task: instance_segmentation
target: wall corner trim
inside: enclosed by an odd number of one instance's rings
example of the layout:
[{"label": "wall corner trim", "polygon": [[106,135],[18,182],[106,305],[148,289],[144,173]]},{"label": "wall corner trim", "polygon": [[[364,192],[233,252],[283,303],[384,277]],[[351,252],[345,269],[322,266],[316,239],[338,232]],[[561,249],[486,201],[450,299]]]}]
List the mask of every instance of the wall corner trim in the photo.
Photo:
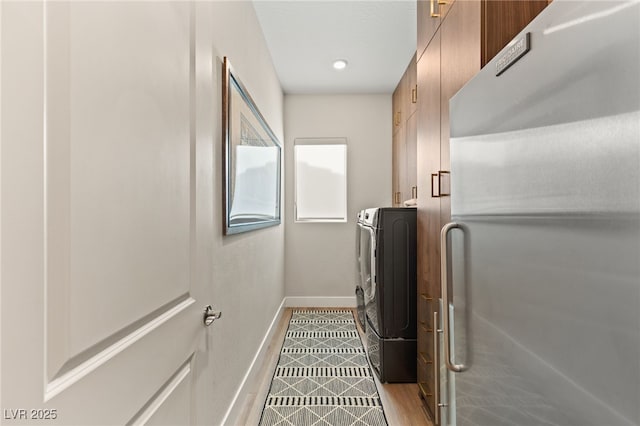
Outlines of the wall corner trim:
[{"label": "wall corner trim", "polygon": [[237,390],[220,425],[231,425],[236,424],[240,416],[243,415],[243,410],[248,409],[245,405],[247,395],[257,388],[255,381],[259,371],[267,354],[267,350],[279,323],[280,319],[284,312],[287,298],[285,297],[277,309],[272,321],[260,345]]}]

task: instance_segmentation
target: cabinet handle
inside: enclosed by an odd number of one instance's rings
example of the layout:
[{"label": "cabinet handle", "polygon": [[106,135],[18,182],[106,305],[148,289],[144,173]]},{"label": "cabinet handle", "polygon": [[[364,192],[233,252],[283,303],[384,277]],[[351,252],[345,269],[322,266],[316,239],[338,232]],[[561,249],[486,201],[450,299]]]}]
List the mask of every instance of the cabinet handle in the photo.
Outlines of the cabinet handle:
[{"label": "cabinet handle", "polygon": [[412,197],[413,199],[417,199],[417,186],[413,186],[412,189]]},{"label": "cabinet handle", "polygon": [[[431,174],[431,196],[434,198],[442,197],[446,196],[450,196],[450,171],[438,171],[438,173]],[[442,184],[444,180],[445,185]]]},{"label": "cabinet handle", "polygon": [[420,389],[420,392],[424,395],[428,397],[430,397],[433,395],[430,393],[428,393],[424,382],[419,382],[418,385]]},{"label": "cabinet handle", "polygon": [[[438,173],[439,178],[438,179],[439,196],[450,196],[451,185],[450,182],[450,171],[440,171]],[[443,186],[443,180],[445,184]]]},{"label": "cabinet handle", "polygon": [[426,365],[433,364],[433,361],[429,360],[426,355],[422,352],[419,352],[419,356],[424,364]]},{"label": "cabinet handle", "polygon": [[439,18],[440,16],[440,14],[435,12],[435,0],[430,0],[430,16],[433,18]]},{"label": "cabinet handle", "polygon": [[[431,196],[432,198],[436,198],[440,197],[439,190],[439,174],[437,173],[432,173],[431,176]],[[436,184],[434,186],[434,178],[436,178],[435,180]],[[436,187],[438,192],[436,194]]]},{"label": "cabinet handle", "polygon": [[412,103],[417,103],[417,84],[412,90]]},{"label": "cabinet handle", "polygon": [[400,125],[400,114],[402,114],[398,111],[395,116],[394,120],[394,124],[397,126]]},{"label": "cabinet handle", "polygon": [[438,0],[438,4],[440,5],[444,5],[448,4],[446,0]]}]

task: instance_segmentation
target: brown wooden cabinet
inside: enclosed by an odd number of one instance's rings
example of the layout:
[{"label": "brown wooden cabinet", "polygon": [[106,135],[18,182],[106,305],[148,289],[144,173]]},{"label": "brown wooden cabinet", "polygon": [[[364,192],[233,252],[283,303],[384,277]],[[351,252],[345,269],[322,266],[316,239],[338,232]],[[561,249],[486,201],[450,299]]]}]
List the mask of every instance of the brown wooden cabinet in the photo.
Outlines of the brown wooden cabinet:
[{"label": "brown wooden cabinet", "polygon": [[418,244],[418,348],[417,362],[419,392],[429,413],[437,425],[439,420],[436,416],[438,400],[437,391],[439,384],[434,341],[438,336],[438,325],[434,323],[434,312],[439,311],[440,285],[440,229],[451,219],[450,200],[449,99],[470,79],[529,22],[547,5],[547,1],[528,1],[458,0],[441,4],[434,0],[434,5],[440,6],[440,16],[433,17],[425,13],[431,6],[431,2],[418,0],[418,44],[417,80],[418,84],[417,135],[417,184],[421,189],[417,202]]},{"label": "brown wooden cabinet", "polygon": [[411,60],[405,72],[406,83],[405,94],[406,92],[409,96],[406,103],[408,107],[407,121],[409,120],[411,115],[415,113],[417,109],[417,62],[415,54]]},{"label": "brown wooden cabinet", "polygon": [[417,190],[416,157],[416,149],[417,139],[416,135],[417,117],[415,113],[417,108],[416,57],[414,56],[411,60],[395,90],[392,97],[393,123],[393,146],[392,157],[393,173],[392,178],[393,206],[402,206],[404,201],[416,197]]},{"label": "brown wooden cabinet", "polygon": [[481,27],[482,38],[481,61],[482,67],[488,62],[512,39],[536,16],[552,1],[550,0],[500,0],[481,1]]},{"label": "brown wooden cabinet", "polygon": [[418,252],[417,278],[418,322],[417,331],[418,347],[428,351],[423,356],[419,353],[417,359],[417,378],[420,394],[430,414],[434,413],[436,408],[435,391],[437,384],[437,374],[429,374],[429,368],[436,368],[435,363],[427,364],[424,359],[435,360],[433,342],[438,325],[433,323],[433,312],[438,309],[437,301],[440,296],[439,282],[440,268],[440,248],[439,241],[436,237],[441,227],[440,213],[441,209],[441,199],[438,195],[438,174],[441,169],[440,161],[441,139],[441,32],[437,31],[418,63],[418,85],[419,95],[417,136],[418,140],[417,158],[418,162],[417,172],[419,185],[423,188],[418,198],[417,207],[417,246]]},{"label": "brown wooden cabinet", "polygon": [[407,180],[407,174],[406,163],[407,159],[406,144],[406,125],[400,125],[393,135],[392,167],[393,171],[392,183],[393,191],[393,206],[400,206],[403,200],[403,197],[406,192]]},{"label": "brown wooden cabinet", "polygon": [[413,113],[408,119],[406,123],[405,141],[406,169],[406,182],[404,188],[406,195],[405,199],[412,199],[417,198],[417,118],[417,114]]}]

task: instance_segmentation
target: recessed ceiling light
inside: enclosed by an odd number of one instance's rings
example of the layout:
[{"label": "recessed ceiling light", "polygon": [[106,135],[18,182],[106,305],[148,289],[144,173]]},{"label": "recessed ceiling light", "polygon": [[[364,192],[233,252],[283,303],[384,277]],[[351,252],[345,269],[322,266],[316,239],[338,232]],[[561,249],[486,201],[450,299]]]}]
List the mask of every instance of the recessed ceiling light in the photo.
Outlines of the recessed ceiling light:
[{"label": "recessed ceiling light", "polygon": [[333,65],[334,69],[338,70],[342,70],[345,69],[348,63],[346,60],[342,59],[338,59],[333,62]]}]

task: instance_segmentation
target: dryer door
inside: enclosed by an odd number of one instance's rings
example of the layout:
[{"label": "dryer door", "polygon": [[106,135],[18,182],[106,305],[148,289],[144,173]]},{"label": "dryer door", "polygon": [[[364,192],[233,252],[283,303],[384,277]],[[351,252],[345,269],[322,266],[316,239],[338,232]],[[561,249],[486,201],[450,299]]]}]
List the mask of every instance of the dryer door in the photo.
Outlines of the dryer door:
[{"label": "dryer door", "polygon": [[356,288],[360,287],[361,288],[363,284],[362,273],[363,270],[362,265],[362,251],[363,243],[362,243],[363,225],[359,221],[356,225],[356,265],[355,286]]},{"label": "dryer door", "polygon": [[355,274],[354,279],[355,285],[356,305],[357,307],[358,321],[362,329],[365,330],[366,325],[363,285],[363,272],[362,237],[361,239],[362,234],[368,231],[363,230],[363,226],[360,222],[360,217],[364,215],[360,212],[358,215],[358,221],[356,225],[356,251]]},{"label": "dryer door", "polygon": [[369,320],[376,330],[379,330],[379,318],[377,306],[377,282],[375,274],[376,268],[376,237],[374,228],[363,226],[361,234],[362,272],[362,286],[364,294],[365,311]]},{"label": "dryer door", "polygon": [[361,224],[357,224],[360,230],[360,244],[359,257],[360,285],[365,292],[365,300],[370,289],[372,280],[371,277],[372,271],[371,267],[372,257],[372,239],[369,228]]}]

